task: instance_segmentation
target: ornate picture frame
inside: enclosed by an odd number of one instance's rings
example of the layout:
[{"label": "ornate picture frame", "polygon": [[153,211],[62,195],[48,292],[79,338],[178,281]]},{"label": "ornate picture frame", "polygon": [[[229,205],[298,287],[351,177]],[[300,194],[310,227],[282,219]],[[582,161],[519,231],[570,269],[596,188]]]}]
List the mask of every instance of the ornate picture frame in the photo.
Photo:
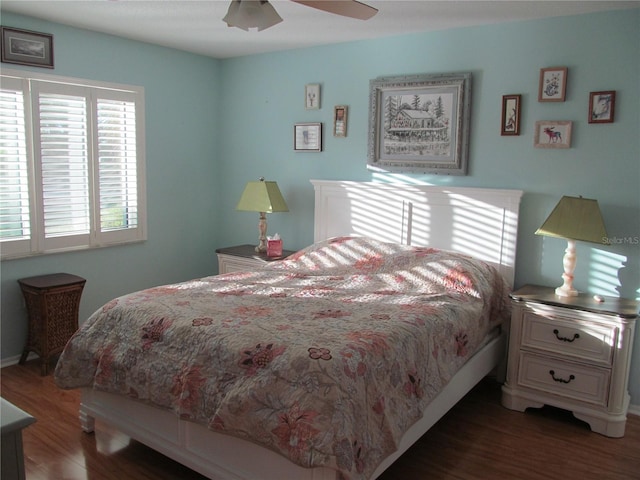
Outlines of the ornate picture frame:
[{"label": "ornate picture frame", "polygon": [[614,121],[615,103],[616,91],[596,91],[594,92],[590,92],[589,101],[589,106],[588,123],[592,124],[603,123],[613,123]]},{"label": "ornate picture frame", "polygon": [[540,73],[538,99],[539,102],[565,102],[568,70],[568,67],[550,67],[540,69]]},{"label": "ornate picture frame", "polygon": [[9,63],[54,69],[53,42],[53,35],[49,34],[25,30],[2,26],[0,26],[1,51],[0,61],[4,63]]},{"label": "ornate picture frame", "polygon": [[299,123],[294,125],[294,151],[299,152],[322,152],[322,123]]},{"label": "ornate picture frame", "polygon": [[446,74],[381,77],[370,81],[370,99],[368,150],[368,169],[376,171],[466,175],[468,162],[471,92],[472,73],[452,73]]},{"label": "ornate picture frame", "polygon": [[535,125],[534,146],[537,148],[555,148],[559,149],[566,148],[570,148],[571,142],[572,121],[536,121]]},{"label": "ornate picture frame", "polygon": [[520,107],[521,97],[520,93],[515,95],[504,95],[502,98],[501,133],[502,136],[511,136],[520,135],[520,123],[521,111]]}]

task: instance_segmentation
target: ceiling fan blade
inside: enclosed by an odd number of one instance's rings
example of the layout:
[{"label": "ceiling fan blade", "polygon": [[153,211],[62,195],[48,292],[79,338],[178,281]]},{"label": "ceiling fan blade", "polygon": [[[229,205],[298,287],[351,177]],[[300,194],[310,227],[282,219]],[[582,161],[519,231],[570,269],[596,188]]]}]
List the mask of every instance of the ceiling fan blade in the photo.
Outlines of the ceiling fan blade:
[{"label": "ceiling fan blade", "polygon": [[366,20],[374,16],[378,11],[377,9],[356,0],[291,0],[297,3],[328,12],[357,19]]}]

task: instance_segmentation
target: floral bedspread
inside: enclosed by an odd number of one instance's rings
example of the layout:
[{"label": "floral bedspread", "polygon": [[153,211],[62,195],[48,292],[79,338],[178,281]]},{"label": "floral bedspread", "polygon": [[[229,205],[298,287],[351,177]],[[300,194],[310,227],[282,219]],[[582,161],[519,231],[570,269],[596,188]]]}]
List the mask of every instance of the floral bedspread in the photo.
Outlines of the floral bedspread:
[{"label": "floral bedspread", "polygon": [[58,363],[54,378],[61,388],[91,387],[103,391],[117,393],[172,410],[184,419],[205,424],[211,429],[244,438],[278,452],[303,467],[329,466],[348,479],[369,478],[381,460],[394,451],[403,433],[419,418],[426,405],[477,350],[490,330],[509,317],[508,291],[499,273],[487,264],[452,252],[390,244],[363,238],[342,237],[313,245],[280,262],[275,262],[256,272],[233,273],[148,289],[112,300],[91,316],[69,342]]}]

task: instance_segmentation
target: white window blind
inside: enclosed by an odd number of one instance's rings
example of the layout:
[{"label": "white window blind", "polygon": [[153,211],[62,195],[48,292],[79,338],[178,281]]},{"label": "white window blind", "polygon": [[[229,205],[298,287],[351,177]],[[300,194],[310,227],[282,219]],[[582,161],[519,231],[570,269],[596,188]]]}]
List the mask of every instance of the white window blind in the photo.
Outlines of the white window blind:
[{"label": "white window blind", "polygon": [[[145,239],[143,128],[142,91],[49,80],[27,79],[27,92],[8,88],[11,80],[2,76],[2,110],[0,114],[0,133],[2,140],[2,216],[0,226],[0,238],[3,258],[140,241]],[[10,242],[18,238],[29,241],[19,245]],[[21,117],[13,112],[20,110],[28,112]],[[22,131],[17,127],[21,121],[23,126]],[[5,196],[8,202],[5,210]]]},{"label": "white window blind", "polygon": [[29,180],[27,157],[27,150],[25,111],[25,91],[26,83],[16,79],[3,79],[0,93],[0,238],[3,242],[2,253],[6,251],[12,254],[30,251],[31,238]]},{"label": "white window blind", "polygon": [[106,232],[121,229],[137,228],[138,223],[138,201],[136,163],[137,156],[136,143],[136,114],[134,102],[103,99],[97,101],[99,161],[100,221],[102,231]]}]

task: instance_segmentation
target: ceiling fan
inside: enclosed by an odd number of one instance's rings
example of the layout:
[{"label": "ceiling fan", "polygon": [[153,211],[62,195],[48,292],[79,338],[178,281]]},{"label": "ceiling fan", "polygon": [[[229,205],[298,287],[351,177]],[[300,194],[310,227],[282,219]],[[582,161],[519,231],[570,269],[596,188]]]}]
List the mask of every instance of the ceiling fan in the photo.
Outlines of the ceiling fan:
[{"label": "ceiling fan", "polygon": [[[232,0],[227,13],[223,20],[230,27],[236,27],[248,31],[251,27],[261,31],[283,21],[275,9],[267,0]],[[356,0],[290,0],[297,3],[314,8],[339,15],[357,19],[366,20],[374,16],[379,10]]]}]

